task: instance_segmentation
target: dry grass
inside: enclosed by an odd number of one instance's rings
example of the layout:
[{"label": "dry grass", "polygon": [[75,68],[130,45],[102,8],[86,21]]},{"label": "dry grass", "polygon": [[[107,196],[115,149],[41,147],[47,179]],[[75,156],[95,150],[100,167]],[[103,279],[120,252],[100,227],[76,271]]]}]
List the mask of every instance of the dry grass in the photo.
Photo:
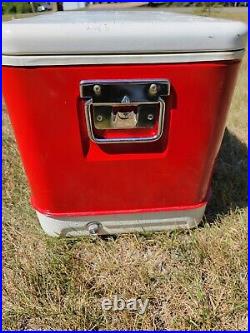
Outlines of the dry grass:
[{"label": "dry grass", "polygon": [[[54,330],[115,329],[222,330],[246,330],[247,326],[247,128],[247,60],[245,56],[228,121],[228,128],[223,143],[213,184],[214,194],[201,227],[192,231],[138,235],[123,235],[116,238],[100,239],[52,239],[44,235],[29,204],[29,192],[6,111],[3,112],[3,310],[3,328],[7,330],[21,330],[50,329]],[[126,298],[138,297],[150,299],[148,308],[145,314],[141,316],[130,312],[103,312],[100,307],[100,299],[118,294]]]}]

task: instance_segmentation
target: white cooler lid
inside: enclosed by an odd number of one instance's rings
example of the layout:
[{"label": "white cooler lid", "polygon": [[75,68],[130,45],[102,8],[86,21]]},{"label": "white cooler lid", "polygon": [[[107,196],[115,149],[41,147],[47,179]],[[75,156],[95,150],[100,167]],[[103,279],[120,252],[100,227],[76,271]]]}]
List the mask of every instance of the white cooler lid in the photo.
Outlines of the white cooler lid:
[{"label": "white cooler lid", "polygon": [[2,55],[18,55],[67,55],[134,54],[181,53],[234,51],[244,49],[247,33],[247,26],[241,22],[198,16],[186,15],[161,11],[151,11],[90,11],[60,12],[21,19],[17,19],[3,23],[3,40]]}]

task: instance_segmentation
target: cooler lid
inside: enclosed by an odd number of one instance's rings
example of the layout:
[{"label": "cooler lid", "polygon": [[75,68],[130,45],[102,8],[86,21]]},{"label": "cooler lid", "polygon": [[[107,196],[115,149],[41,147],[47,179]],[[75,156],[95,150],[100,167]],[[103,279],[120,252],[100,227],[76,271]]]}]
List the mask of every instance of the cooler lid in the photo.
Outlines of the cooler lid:
[{"label": "cooler lid", "polygon": [[161,11],[79,11],[77,12],[60,12],[21,19],[16,19],[3,24],[3,44],[2,51],[3,55],[68,55],[101,54],[139,54],[162,53],[205,52],[240,50],[244,48],[247,32],[246,25],[241,22],[198,16],[186,15]]}]

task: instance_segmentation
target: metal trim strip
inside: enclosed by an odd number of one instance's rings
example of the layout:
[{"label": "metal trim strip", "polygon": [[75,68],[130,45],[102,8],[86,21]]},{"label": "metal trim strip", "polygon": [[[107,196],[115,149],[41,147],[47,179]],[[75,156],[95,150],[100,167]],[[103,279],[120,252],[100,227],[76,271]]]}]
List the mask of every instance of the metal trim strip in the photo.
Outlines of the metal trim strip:
[{"label": "metal trim strip", "polygon": [[122,64],[138,64],[161,63],[179,63],[200,62],[234,60],[241,59],[244,54],[244,49],[240,50],[221,52],[216,52],[170,53],[148,54],[118,54],[80,55],[2,55],[2,65],[7,66],[25,67],[40,66],[47,66],[90,65]]},{"label": "metal trim strip", "polygon": [[197,226],[203,217],[206,206],[206,204],[204,204],[197,208],[169,211],[136,213],[132,214],[97,215],[95,216],[81,216],[53,217],[36,211],[42,229],[49,235],[55,237],[61,236],[64,237],[74,237],[86,235],[90,235],[90,230],[89,225],[97,222],[100,228],[96,235],[115,234],[137,232],[150,232],[172,230],[180,228],[192,228]]}]

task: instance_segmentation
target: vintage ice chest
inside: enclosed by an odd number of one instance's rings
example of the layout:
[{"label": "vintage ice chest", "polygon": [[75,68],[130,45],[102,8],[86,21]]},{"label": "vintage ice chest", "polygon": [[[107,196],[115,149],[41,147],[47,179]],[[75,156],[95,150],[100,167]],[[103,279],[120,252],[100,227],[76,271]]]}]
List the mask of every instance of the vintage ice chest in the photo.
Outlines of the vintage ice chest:
[{"label": "vintage ice chest", "polygon": [[32,193],[32,204],[43,228],[49,235],[74,236],[88,234],[103,234],[140,231],[155,231],[196,226],[202,218],[209,197],[212,172],[222,139],[229,107],[245,45],[246,26],[240,22],[155,11],[87,11],[83,12],[61,12],[23,19],[17,19],[3,24],[3,88],[4,96]]}]

